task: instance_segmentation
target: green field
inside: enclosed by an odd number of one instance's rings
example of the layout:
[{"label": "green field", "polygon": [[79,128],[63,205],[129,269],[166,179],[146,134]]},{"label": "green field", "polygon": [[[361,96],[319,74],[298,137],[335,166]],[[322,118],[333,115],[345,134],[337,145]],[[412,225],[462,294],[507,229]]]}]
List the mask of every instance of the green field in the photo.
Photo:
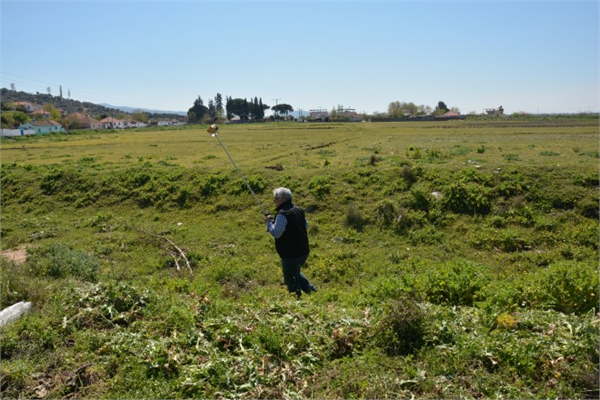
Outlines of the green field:
[{"label": "green field", "polygon": [[[387,123],[260,124],[222,125],[220,137],[264,206],[272,208],[272,189],[283,185],[294,191],[295,203],[307,209],[311,254],[303,271],[320,291],[299,300],[287,296],[272,238],[266,232],[261,211],[217,140],[206,132],[207,126],[121,131],[82,132],[0,140],[1,172],[2,308],[19,301],[32,301],[32,313],[1,330],[1,390],[6,398],[598,398],[599,350],[599,139],[598,118],[555,117],[538,119]],[[26,250],[25,262],[13,261],[7,251]]]}]

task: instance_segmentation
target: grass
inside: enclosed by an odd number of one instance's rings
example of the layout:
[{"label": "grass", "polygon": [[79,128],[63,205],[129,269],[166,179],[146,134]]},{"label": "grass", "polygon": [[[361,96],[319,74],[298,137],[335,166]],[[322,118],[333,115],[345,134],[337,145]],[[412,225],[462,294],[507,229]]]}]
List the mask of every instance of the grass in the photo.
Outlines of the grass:
[{"label": "grass", "polygon": [[[260,210],[216,140],[206,133],[206,127],[116,132],[95,132],[2,139],[1,214],[2,250],[28,247],[27,261],[21,265],[2,258],[2,308],[19,301],[33,301],[33,312],[2,330],[1,389],[5,397],[36,398],[365,398],[598,398],[598,119],[566,118],[549,120],[469,121],[398,123],[222,125],[220,136],[262,203],[271,207],[271,188],[286,186],[294,191],[296,202],[307,210],[312,251],[304,271],[320,291],[299,301],[287,297],[272,239],[265,232]],[[178,271],[173,248],[163,238],[168,238],[186,253],[192,272],[180,258]]]}]

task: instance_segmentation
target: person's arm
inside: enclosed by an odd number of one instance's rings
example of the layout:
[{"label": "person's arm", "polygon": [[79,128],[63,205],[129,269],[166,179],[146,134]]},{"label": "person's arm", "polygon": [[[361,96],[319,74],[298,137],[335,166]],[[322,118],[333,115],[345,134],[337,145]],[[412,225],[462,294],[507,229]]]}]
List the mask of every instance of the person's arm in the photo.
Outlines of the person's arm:
[{"label": "person's arm", "polygon": [[266,223],[268,232],[276,239],[280,238],[283,234],[287,225],[287,221],[286,217],[278,213],[273,223],[267,219]]}]

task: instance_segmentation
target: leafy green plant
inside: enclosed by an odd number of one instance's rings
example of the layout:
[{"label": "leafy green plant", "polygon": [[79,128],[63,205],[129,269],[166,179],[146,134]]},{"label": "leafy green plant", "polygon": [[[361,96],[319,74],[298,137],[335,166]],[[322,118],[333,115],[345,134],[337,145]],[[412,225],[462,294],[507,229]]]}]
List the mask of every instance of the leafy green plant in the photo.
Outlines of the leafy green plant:
[{"label": "leafy green plant", "polygon": [[[258,194],[263,193],[266,188],[267,184],[265,178],[259,175],[249,175],[247,178],[248,185],[251,187],[252,191]],[[238,194],[249,191],[244,180],[240,179],[237,183],[234,193]]]},{"label": "leafy green plant", "polygon": [[204,177],[194,182],[194,186],[199,186],[200,194],[205,197],[218,194],[220,190],[228,180],[228,179],[224,174],[220,173],[214,173]]},{"label": "leafy green plant", "polygon": [[566,313],[585,313],[591,310],[598,311],[598,295],[600,291],[599,277],[597,273],[597,267],[589,263],[565,262],[560,262],[551,265],[548,269],[543,270],[536,274],[541,289],[548,297],[553,309]]},{"label": "leafy green plant", "polygon": [[458,213],[471,214],[487,214],[490,212],[492,205],[492,197],[490,189],[475,183],[459,183],[461,182],[451,184],[443,201],[445,207],[451,211]]},{"label": "leafy green plant", "polygon": [[489,283],[489,276],[485,267],[476,263],[465,261],[457,261],[446,264],[437,266],[435,269],[428,271],[425,275],[424,291],[429,301],[436,304],[447,304],[453,306],[472,306],[477,301],[481,300],[481,292]]},{"label": "leafy green plant", "polygon": [[361,265],[359,261],[356,260],[355,253],[351,252],[339,252],[330,257],[309,258],[309,262],[307,264],[308,271],[314,278],[323,282],[353,283],[361,269]]},{"label": "leafy green plant", "polygon": [[312,178],[308,186],[311,191],[316,198],[321,200],[325,198],[325,196],[329,194],[331,190],[331,180],[329,176],[316,175]]}]

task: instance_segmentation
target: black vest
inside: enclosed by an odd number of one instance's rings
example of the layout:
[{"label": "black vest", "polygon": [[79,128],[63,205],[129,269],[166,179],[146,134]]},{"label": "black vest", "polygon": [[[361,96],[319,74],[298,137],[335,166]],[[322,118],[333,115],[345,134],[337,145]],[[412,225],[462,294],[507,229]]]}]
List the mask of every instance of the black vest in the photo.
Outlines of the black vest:
[{"label": "black vest", "polygon": [[309,244],[306,226],[305,214],[303,210],[288,201],[277,208],[278,214],[283,215],[287,220],[286,228],[282,236],[275,240],[276,249],[281,258],[287,258],[300,257],[309,254]]}]

